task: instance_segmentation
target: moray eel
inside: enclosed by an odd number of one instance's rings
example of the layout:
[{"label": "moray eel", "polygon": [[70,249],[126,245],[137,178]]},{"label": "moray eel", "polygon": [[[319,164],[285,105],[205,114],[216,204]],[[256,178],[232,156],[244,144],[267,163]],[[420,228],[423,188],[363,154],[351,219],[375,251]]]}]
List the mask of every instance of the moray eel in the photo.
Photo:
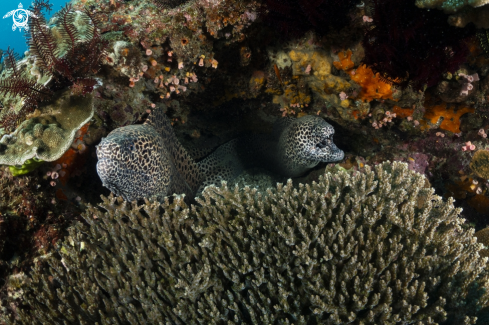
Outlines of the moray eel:
[{"label": "moray eel", "polygon": [[184,194],[189,198],[193,198],[204,177],[197,164],[190,156],[177,139],[170,123],[160,108],[152,112],[144,124],[127,126],[113,130],[97,147],[97,172],[102,181],[104,186],[116,195],[122,196],[126,201],[133,201],[143,198],[154,199],[161,201],[164,197],[174,194]]},{"label": "moray eel", "polygon": [[[241,169],[254,168],[258,167],[267,169],[285,177],[298,177],[321,162],[335,162],[344,159],[344,152],[337,147],[333,142],[334,128],[322,118],[309,115],[299,118],[286,117],[278,119],[274,124],[274,128],[272,134],[264,134],[243,136],[231,141],[225,145],[226,149],[220,155],[223,159],[232,160],[230,156],[235,156],[234,161]],[[214,160],[222,159],[217,156]]]},{"label": "moray eel", "polygon": [[335,162],[344,159],[344,152],[337,147],[333,142],[334,128],[323,119],[317,116],[308,115],[297,119],[289,117],[280,119],[275,123],[275,127],[271,137],[267,137],[262,140],[264,144],[261,151],[262,159],[269,165],[275,168],[276,172],[286,177],[298,177],[321,162]]},{"label": "moray eel", "polygon": [[121,127],[111,132],[97,147],[97,171],[105,187],[129,202],[143,198],[162,200],[173,193],[186,195],[191,199],[209,185],[234,180],[245,168],[262,167],[286,177],[298,177],[321,162],[332,162],[342,160],[345,154],[333,143],[334,128],[321,118],[314,116],[306,116],[298,119],[292,118],[281,118],[275,124],[271,135],[252,135],[236,138],[224,144],[197,163],[182,146],[176,137],[169,121],[160,109],[152,112],[144,124]]}]

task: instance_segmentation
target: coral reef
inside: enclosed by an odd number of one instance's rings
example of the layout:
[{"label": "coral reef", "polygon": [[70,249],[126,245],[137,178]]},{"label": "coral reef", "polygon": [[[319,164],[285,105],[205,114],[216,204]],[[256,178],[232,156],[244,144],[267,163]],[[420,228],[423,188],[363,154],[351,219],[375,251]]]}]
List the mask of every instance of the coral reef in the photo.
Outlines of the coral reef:
[{"label": "coral reef", "polygon": [[452,13],[458,11],[466,6],[470,6],[474,8],[485,6],[487,4],[489,4],[489,0],[416,0],[415,3],[419,8],[435,8],[440,9],[448,13]]},{"label": "coral reef", "polygon": [[489,180],[489,151],[487,150],[478,150],[473,156],[470,165],[471,170],[479,177],[485,179],[485,180]]},{"label": "coral reef", "polygon": [[[56,202],[55,194],[48,181],[42,178],[42,172],[38,170],[26,175],[13,177],[8,167],[1,167],[0,172],[0,285],[2,289],[0,293],[0,315],[8,314],[7,309],[13,310],[18,306],[19,298],[16,286],[10,286],[10,279],[20,276],[31,268],[35,259],[48,253],[53,247],[56,241],[63,236],[63,231],[71,222],[75,213],[73,206]],[[11,300],[7,304],[7,298]]]},{"label": "coral reef", "polygon": [[77,131],[92,118],[94,112],[92,95],[83,96],[71,95],[71,90],[65,90],[57,93],[49,104],[47,104],[35,111],[32,117],[22,123],[15,132],[9,135],[4,135],[0,141],[0,164],[13,165],[22,165],[29,159],[35,158],[45,161],[53,161],[61,157],[72,144],[74,138]]},{"label": "coral reef", "polygon": [[286,0],[282,1],[276,0],[265,0],[267,7],[268,13],[265,18],[267,23],[280,31],[283,35],[296,37],[301,36],[311,29],[315,30],[319,34],[325,34],[332,30],[339,30],[347,26],[350,22],[349,12],[355,7],[356,2],[351,0],[335,0],[331,1],[323,0],[314,1],[302,0]]},{"label": "coral reef", "polygon": [[104,198],[100,209],[90,206],[83,216],[85,221],[69,229],[69,235],[47,259],[49,267],[36,266],[30,278],[23,281],[25,308],[18,308],[18,319],[5,319],[7,324],[41,324],[63,322],[74,324],[113,322],[136,324],[161,322],[175,324],[244,322],[251,324],[286,322],[335,324],[356,322],[366,324],[409,322],[440,324],[475,324],[475,312],[488,303],[486,261],[478,255],[483,246],[477,243],[472,230],[464,230],[460,210],[433,194],[433,189],[425,186],[426,178],[408,170],[406,163],[386,163],[351,174],[332,167],[317,182],[294,189],[291,181],[265,193],[249,188],[210,187],[205,190],[198,206],[187,207],[180,196],[172,202],[133,205],[115,197]]},{"label": "coral reef", "polygon": [[[476,1],[348,0],[72,0],[47,22],[40,11],[51,8],[47,0],[35,0],[32,9],[40,14],[29,22],[29,50],[19,59],[10,48],[4,52],[0,80],[0,162],[10,165],[0,167],[0,319],[8,323],[55,323],[163,323],[167,324],[256,323],[332,324],[337,323],[427,323],[448,324],[489,323],[484,253],[471,235],[489,224],[489,182],[486,157],[489,150],[489,38],[484,19],[488,9]],[[99,209],[100,195],[110,195],[98,177],[96,147],[117,128],[142,129],[161,111],[168,117],[163,136],[156,136],[173,155],[179,187],[161,194],[161,204],[121,203],[119,199],[104,199]],[[322,176],[326,161],[299,161],[308,166],[291,174],[279,169],[329,145],[328,128],[304,130],[305,137],[284,137],[285,159],[255,164],[236,158],[236,139],[260,139],[275,144],[277,129],[293,119],[327,121],[335,131],[334,142],[345,154],[339,166]],[[122,141],[116,145],[137,168],[148,168],[147,158],[163,153]],[[150,179],[143,171],[110,186],[136,189],[137,198],[148,196],[146,192],[164,172]],[[277,155],[271,146],[254,147],[243,141],[239,147],[250,160]],[[188,206],[206,185],[219,184],[223,178],[241,186],[235,190],[210,186],[194,206]],[[188,185],[189,165],[203,167],[206,177]],[[87,209],[83,223],[74,225],[78,210]],[[274,187],[288,176],[296,177],[287,186]],[[301,155],[293,144],[294,139],[303,139]],[[66,226],[73,226],[68,237],[61,241]],[[430,186],[447,201],[431,194]],[[378,165],[372,173],[366,166]]]},{"label": "coral reef", "polygon": [[372,0],[372,26],[368,28],[362,43],[365,53],[364,63],[385,78],[404,87],[411,83],[415,89],[422,89],[426,86],[431,87],[441,80],[443,74],[447,72],[453,73],[463,62],[468,54],[468,49],[463,40],[473,34],[473,30],[456,28],[448,25],[446,16],[443,12],[436,10],[429,11],[417,8],[411,0],[392,1],[388,0]]}]

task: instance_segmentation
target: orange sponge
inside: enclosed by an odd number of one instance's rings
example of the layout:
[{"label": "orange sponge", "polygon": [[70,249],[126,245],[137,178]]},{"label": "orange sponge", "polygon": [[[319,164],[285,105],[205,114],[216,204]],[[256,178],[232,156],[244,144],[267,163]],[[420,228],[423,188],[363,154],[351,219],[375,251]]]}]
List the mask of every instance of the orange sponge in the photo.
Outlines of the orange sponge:
[{"label": "orange sponge", "polygon": [[396,114],[396,117],[401,118],[406,118],[410,116],[414,113],[414,109],[408,108],[402,108],[396,105],[395,104],[392,108],[392,112]]},{"label": "orange sponge", "polygon": [[343,70],[349,74],[351,79],[361,86],[361,91],[358,97],[363,100],[369,102],[375,99],[393,99],[392,94],[391,85],[381,80],[378,73],[374,74],[372,70],[365,65],[360,66],[356,69],[354,69],[354,63],[351,59],[352,54],[351,50],[345,51],[338,53],[339,60],[332,63],[338,70]]},{"label": "orange sponge", "polygon": [[352,53],[351,49],[346,52],[343,51],[338,54],[340,61],[336,61],[332,64],[339,70],[349,71],[349,70],[353,69],[354,65],[354,63],[351,59]]},{"label": "orange sponge", "polygon": [[393,99],[392,96],[393,93],[391,89],[391,85],[383,81],[379,78],[379,74],[374,74],[372,70],[364,65],[363,65],[354,70],[349,70],[350,78],[362,87],[359,97],[363,100],[369,102],[375,99]]},{"label": "orange sponge", "polygon": [[472,113],[475,111],[473,108],[462,106],[461,107],[455,106],[451,107],[447,107],[447,103],[443,103],[435,105],[430,105],[428,98],[425,102],[426,113],[423,118],[431,122],[431,124],[436,124],[442,116],[444,119],[440,126],[441,129],[453,132],[454,133],[460,133],[460,119],[462,115],[468,113]]}]

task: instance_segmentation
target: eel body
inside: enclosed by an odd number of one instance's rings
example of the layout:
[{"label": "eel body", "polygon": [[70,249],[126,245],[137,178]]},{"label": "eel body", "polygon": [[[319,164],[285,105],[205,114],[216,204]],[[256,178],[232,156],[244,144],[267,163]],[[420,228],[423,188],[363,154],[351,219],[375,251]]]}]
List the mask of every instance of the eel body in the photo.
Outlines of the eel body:
[{"label": "eel body", "polygon": [[244,169],[256,167],[264,168],[286,177],[295,177],[300,176],[321,162],[332,162],[342,160],[345,154],[333,142],[334,128],[321,118],[314,116],[307,116],[300,118],[286,118],[278,119],[271,134],[242,136],[225,143],[197,163],[179,142],[168,119],[161,109],[152,112],[144,124],[121,127],[111,132],[97,147],[97,171],[105,187],[128,201],[132,201],[144,198],[161,200],[165,197],[174,194],[184,194],[191,198],[202,191],[208,185],[219,184],[223,181],[233,181]]}]

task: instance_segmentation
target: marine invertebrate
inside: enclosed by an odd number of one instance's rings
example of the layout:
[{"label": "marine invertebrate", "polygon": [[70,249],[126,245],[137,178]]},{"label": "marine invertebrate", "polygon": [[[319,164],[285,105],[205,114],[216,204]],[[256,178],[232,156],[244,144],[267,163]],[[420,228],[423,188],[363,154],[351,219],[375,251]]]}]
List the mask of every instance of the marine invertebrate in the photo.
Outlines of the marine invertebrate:
[{"label": "marine invertebrate", "polygon": [[474,154],[470,163],[470,168],[477,176],[487,180],[489,180],[489,151],[487,150],[478,150]]},{"label": "marine invertebrate", "polygon": [[351,79],[361,86],[361,90],[357,97],[367,102],[369,102],[375,99],[393,99],[393,91],[391,85],[382,78],[379,73],[375,73],[369,68],[365,65],[360,65],[357,69],[348,71]]},{"label": "marine invertebrate", "polygon": [[45,86],[40,84],[26,76],[25,70],[18,69],[18,55],[9,47],[4,54],[4,76],[8,76],[0,79],[0,95],[20,96],[24,101],[24,114],[32,112],[39,102],[48,99],[53,93]]},{"label": "marine invertebrate", "polygon": [[489,4],[489,0],[416,0],[415,3],[417,7],[422,8],[436,8],[442,10],[446,13],[453,13],[458,11],[466,6],[470,6],[474,8],[480,7]]},{"label": "marine invertebrate", "polygon": [[84,95],[91,92],[96,81],[91,77],[100,70],[102,58],[106,56],[105,52],[108,42],[102,38],[99,30],[100,22],[98,16],[86,8],[82,12],[74,10],[71,4],[67,4],[56,14],[58,21],[56,32],[61,36],[57,39],[49,27],[41,11],[42,6],[35,2],[32,11],[37,15],[29,20],[29,34],[27,38],[29,45],[29,50],[35,58],[35,64],[47,74],[55,79],[59,87],[71,86],[75,93]]},{"label": "marine invertebrate", "polygon": [[18,125],[24,120],[27,114],[32,113],[39,103],[50,98],[52,94],[51,90],[30,77],[25,69],[18,67],[18,55],[9,47],[3,55],[4,70],[0,79],[0,96],[19,97],[23,102],[22,107],[18,112],[11,109],[2,113],[0,124],[5,133],[12,133]]},{"label": "marine invertebrate", "polygon": [[393,91],[390,83],[378,73],[374,73],[370,68],[365,65],[361,65],[356,69],[354,69],[355,65],[351,58],[352,50],[338,52],[339,61],[334,61],[333,64],[337,69],[347,72],[352,80],[358,84],[361,88],[360,92],[356,95],[351,97],[362,99],[364,101],[369,102],[375,99],[392,99]]},{"label": "marine invertebrate", "polygon": [[199,186],[202,179],[200,170],[195,162],[188,154],[176,137],[170,123],[161,109],[155,109],[143,125],[132,125],[114,129],[97,147],[97,172],[103,183],[109,190],[129,201],[145,198],[153,198],[161,200],[165,197],[174,193],[186,195],[192,199]]},{"label": "marine invertebrate", "polygon": [[[53,161],[62,156],[71,145],[77,131],[92,118],[94,111],[92,95],[82,96],[77,96],[71,95],[71,91],[68,89],[57,93],[53,97],[50,103],[40,108],[39,111],[30,118],[22,123],[11,135],[7,134],[2,137],[0,141],[0,164],[13,165],[22,165],[28,160],[34,158],[40,159],[44,161]],[[43,114],[41,110],[45,111]]]},{"label": "marine invertebrate", "polygon": [[161,10],[167,9],[171,9],[179,6],[187,2],[189,0],[153,0],[154,4]]},{"label": "marine invertebrate", "polygon": [[460,227],[464,222],[452,200],[444,201],[425,185],[425,177],[408,170],[406,163],[386,163],[354,173],[331,168],[316,182],[294,188],[291,180],[261,194],[250,188],[209,187],[204,192],[199,206],[187,207],[180,196],[162,204],[146,202],[142,205],[133,205],[115,197],[104,198],[100,209],[90,206],[82,217],[86,220],[69,229],[69,235],[47,259],[46,268],[35,267],[22,298],[30,308],[19,308],[19,318],[14,324],[48,324],[62,321],[75,324],[109,320],[122,323],[172,323],[177,324],[220,323],[274,324],[292,322],[302,324],[369,324],[422,323],[429,319],[432,324],[474,324],[476,309],[487,306],[489,279],[485,261],[478,255],[483,246],[476,242],[473,231]]},{"label": "marine invertebrate", "polygon": [[[50,99],[54,91],[69,87],[74,95],[85,95],[91,92],[97,81],[92,77],[100,70],[101,59],[105,56],[106,40],[102,39],[98,29],[99,21],[96,14],[92,13],[89,9],[85,9],[83,13],[74,11],[71,5],[67,4],[63,9],[56,14],[58,23],[56,27],[49,28],[41,10],[50,8],[49,2],[42,0],[35,1],[31,10],[36,15],[29,19],[29,30],[28,38],[30,58],[34,58],[34,64],[29,74],[27,69],[18,67],[18,56],[9,48],[5,54],[5,61],[6,71],[0,82],[0,95],[18,96],[22,98],[22,108],[17,112],[8,113],[2,123],[4,130],[9,133],[39,106],[40,102]],[[37,83],[42,77],[55,79],[56,83]]]},{"label": "marine invertebrate", "polygon": [[12,174],[12,176],[18,176],[30,173],[36,169],[44,163],[45,162],[39,159],[33,158],[31,159],[26,160],[22,166],[9,166],[10,171]]},{"label": "marine invertebrate", "polygon": [[460,133],[460,118],[465,114],[472,113],[476,110],[474,108],[462,105],[448,105],[444,102],[438,104],[434,102],[427,97],[425,103],[426,111],[424,115],[424,119],[428,121],[432,125],[423,125],[421,129],[426,129],[433,126],[438,126],[442,129],[456,133]]},{"label": "marine invertebrate", "polygon": [[473,34],[474,30],[470,28],[462,29],[448,25],[446,16],[443,12],[436,10],[426,10],[418,8],[411,0],[373,0],[371,9],[373,22],[369,26],[362,42],[365,52],[364,63],[388,81],[406,87],[409,83],[416,89],[422,89],[425,85],[429,87],[437,84],[441,79],[443,74],[447,72],[453,73],[466,58],[469,52],[464,40]]}]

